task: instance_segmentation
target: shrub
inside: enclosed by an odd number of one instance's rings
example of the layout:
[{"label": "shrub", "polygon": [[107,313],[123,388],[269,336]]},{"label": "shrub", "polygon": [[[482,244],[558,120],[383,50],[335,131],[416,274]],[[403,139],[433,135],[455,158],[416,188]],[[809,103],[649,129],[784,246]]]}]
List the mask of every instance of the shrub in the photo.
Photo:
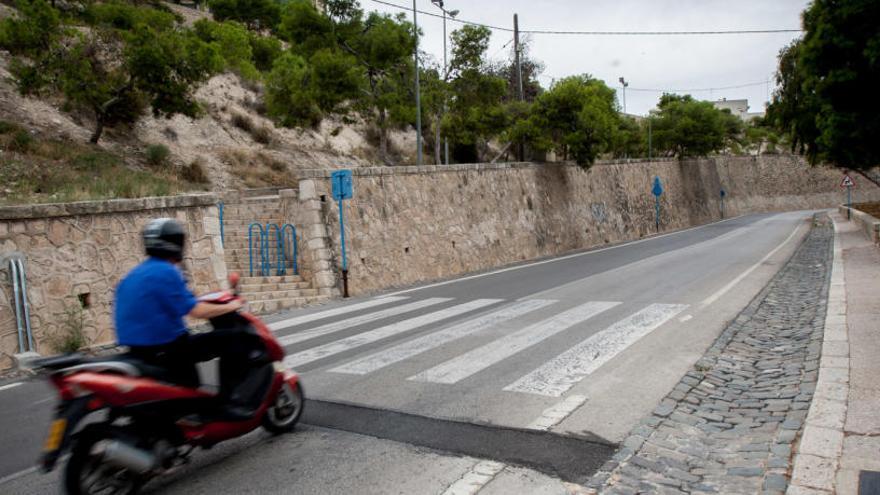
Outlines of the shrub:
[{"label": "shrub", "polygon": [[84,315],[83,309],[79,307],[68,307],[65,311],[65,319],[62,327],[59,332],[51,336],[47,339],[49,344],[56,352],[63,353],[70,353],[75,352],[86,346],[88,342],[85,334]]},{"label": "shrub", "polygon": [[146,159],[149,165],[154,166],[161,166],[167,164],[170,156],[170,151],[167,146],[160,144],[151,144],[146,149]]},{"label": "shrub", "polygon": [[211,182],[205,170],[201,159],[196,159],[188,165],[182,167],[180,175],[181,179],[194,184],[207,184]]},{"label": "shrub", "polygon": [[246,132],[251,133],[253,130],[254,126],[253,122],[251,118],[243,114],[235,113],[232,117],[231,122],[234,126]]},{"label": "shrub", "polygon": [[7,134],[20,129],[17,125],[9,122],[0,120],[0,135]]},{"label": "shrub", "polygon": [[19,129],[13,133],[12,139],[8,143],[6,148],[10,151],[26,152],[30,149],[34,140],[32,136],[26,130]]},{"label": "shrub", "polygon": [[255,128],[251,131],[251,135],[255,141],[262,144],[267,145],[271,143],[273,134],[271,129],[266,126],[262,126]]}]

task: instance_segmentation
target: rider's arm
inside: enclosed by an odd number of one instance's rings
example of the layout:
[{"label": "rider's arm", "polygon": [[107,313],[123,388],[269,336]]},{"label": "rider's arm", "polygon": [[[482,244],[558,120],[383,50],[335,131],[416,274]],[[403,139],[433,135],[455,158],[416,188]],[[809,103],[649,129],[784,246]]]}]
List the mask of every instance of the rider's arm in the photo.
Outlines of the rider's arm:
[{"label": "rider's arm", "polygon": [[198,302],[192,309],[187,316],[194,318],[205,319],[209,319],[228,313],[235,311],[241,308],[243,304],[240,300],[234,300],[224,304],[217,304],[202,302]]}]

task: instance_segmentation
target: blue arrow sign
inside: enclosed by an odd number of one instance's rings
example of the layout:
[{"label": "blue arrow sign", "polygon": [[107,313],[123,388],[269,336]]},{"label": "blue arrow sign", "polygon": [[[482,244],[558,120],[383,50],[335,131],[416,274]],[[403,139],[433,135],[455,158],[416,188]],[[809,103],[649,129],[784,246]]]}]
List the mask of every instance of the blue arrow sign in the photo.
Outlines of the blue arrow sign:
[{"label": "blue arrow sign", "polygon": [[652,190],[652,194],[658,197],[662,195],[664,191],[661,180],[659,176],[655,176]]}]

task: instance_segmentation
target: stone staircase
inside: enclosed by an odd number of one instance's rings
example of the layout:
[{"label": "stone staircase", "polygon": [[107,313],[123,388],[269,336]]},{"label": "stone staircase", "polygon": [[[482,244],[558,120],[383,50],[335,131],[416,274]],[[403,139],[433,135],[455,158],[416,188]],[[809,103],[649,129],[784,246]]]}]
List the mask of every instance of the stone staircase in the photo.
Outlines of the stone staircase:
[{"label": "stone staircase", "polygon": [[[279,195],[262,195],[264,196],[243,197],[233,202],[227,202],[224,206],[224,250],[228,273],[236,272],[241,275],[241,291],[254,313],[268,313],[284,309],[327,301],[329,296],[320,294],[307,279],[309,273],[302,264],[303,258],[301,254],[298,258],[300,275],[294,275],[289,262],[286,275],[262,276],[259,271],[261,262],[257,239],[254,243],[254,273],[250,275],[248,239],[248,228],[254,221],[263,225],[270,223],[281,225],[292,222],[285,218],[281,210],[281,202]],[[297,241],[302,249],[302,238]],[[273,264],[273,273],[277,265]]]}]

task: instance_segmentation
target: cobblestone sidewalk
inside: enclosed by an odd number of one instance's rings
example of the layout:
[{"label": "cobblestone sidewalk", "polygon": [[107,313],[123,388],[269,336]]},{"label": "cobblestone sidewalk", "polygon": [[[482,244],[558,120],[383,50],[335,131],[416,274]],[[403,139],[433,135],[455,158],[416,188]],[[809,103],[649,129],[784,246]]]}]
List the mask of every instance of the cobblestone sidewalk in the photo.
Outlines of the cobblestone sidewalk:
[{"label": "cobblestone sidewalk", "polygon": [[815,217],[813,228],[797,251],[762,292],[724,331],[707,353],[647,418],[627,438],[616,455],[591,480],[590,487],[609,494],[663,493],[783,494],[788,486],[793,443],[801,431],[816,385],[826,308],[834,230],[827,215]]}]

